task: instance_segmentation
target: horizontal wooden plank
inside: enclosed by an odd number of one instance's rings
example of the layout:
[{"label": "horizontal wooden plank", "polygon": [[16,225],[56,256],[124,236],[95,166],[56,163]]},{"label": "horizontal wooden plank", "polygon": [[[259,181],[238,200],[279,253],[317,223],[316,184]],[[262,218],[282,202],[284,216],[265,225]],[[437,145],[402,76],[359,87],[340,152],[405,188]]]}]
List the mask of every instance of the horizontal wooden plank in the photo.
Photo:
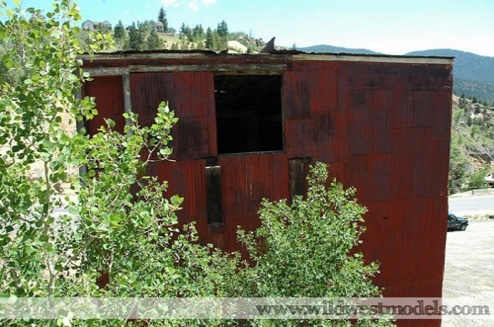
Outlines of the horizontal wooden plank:
[{"label": "horizontal wooden plank", "polygon": [[275,75],[279,74],[287,69],[287,65],[281,64],[245,64],[207,64],[191,65],[187,64],[181,65],[161,65],[157,66],[151,65],[132,65],[125,67],[107,67],[85,68],[84,71],[89,72],[91,76],[107,76],[122,75],[131,72],[174,72],[187,71],[191,72],[198,71],[207,71],[220,72],[224,74],[240,74],[271,75]]}]

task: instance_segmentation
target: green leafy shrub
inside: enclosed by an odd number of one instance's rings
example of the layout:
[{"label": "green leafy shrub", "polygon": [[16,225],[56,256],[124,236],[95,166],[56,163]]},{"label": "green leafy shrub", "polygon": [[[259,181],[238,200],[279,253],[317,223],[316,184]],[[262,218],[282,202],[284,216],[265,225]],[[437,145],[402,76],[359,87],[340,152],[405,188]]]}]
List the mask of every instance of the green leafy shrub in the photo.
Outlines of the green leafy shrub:
[{"label": "green leafy shrub", "polygon": [[[307,200],[296,196],[290,205],[286,200],[274,202],[263,200],[260,210],[261,224],[260,228],[252,232],[239,231],[240,238],[246,246],[254,263],[252,269],[244,279],[250,282],[251,297],[293,297],[338,298],[375,297],[381,296],[381,289],[373,284],[372,279],[378,272],[378,263],[365,264],[362,253],[356,251],[356,247],[361,243],[360,236],[365,230],[363,216],[367,210],[354,199],[355,188],[344,189],[343,185],[334,179],[329,187],[325,187],[328,176],[327,167],[324,163],[316,163],[310,170],[308,178],[308,189]],[[285,321],[274,320],[262,322],[269,326],[350,326],[350,322],[343,320]],[[393,325],[389,320],[373,321],[360,321],[358,325],[366,325],[384,326]]]}]

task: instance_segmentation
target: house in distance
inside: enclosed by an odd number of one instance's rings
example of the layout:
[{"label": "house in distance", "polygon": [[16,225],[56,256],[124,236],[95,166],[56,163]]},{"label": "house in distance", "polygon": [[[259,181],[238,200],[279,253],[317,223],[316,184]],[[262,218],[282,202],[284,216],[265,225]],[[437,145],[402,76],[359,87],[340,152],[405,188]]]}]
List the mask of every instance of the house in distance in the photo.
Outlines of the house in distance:
[{"label": "house in distance", "polygon": [[[85,58],[84,68],[95,79],[83,85],[82,95],[95,97],[100,115],[85,126],[90,133],[95,133],[105,117],[115,120],[118,128],[123,129],[122,112],[135,111],[142,125],[152,124],[158,103],[166,99],[180,120],[173,130],[173,161],[155,164],[150,172],[169,182],[169,193],[185,197],[184,208],[178,215],[182,222],[195,220],[201,240],[229,251],[242,250],[236,239],[237,225],[249,230],[259,226],[258,209],[262,198],[276,200],[304,193],[308,165],[317,161],[328,163],[331,177],[335,177],[346,186],[356,186],[358,201],[369,209],[365,216],[367,228],[362,249],[367,260],[380,262],[381,266],[376,282],[388,297],[441,297],[444,267],[448,206],[448,170],[452,97],[452,58],[340,54],[310,54],[286,51],[274,51],[269,54],[228,54],[203,51],[124,52],[95,55],[93,59]],[[399,326],[440,326],[439,320],[399,320]]]},{"label": "house in distance", "polygon": [[82,29],[91,31],[92,30],[112,30],[112,25],[108,21],[100,22],[91,20],[87,20],[82,23]]}]

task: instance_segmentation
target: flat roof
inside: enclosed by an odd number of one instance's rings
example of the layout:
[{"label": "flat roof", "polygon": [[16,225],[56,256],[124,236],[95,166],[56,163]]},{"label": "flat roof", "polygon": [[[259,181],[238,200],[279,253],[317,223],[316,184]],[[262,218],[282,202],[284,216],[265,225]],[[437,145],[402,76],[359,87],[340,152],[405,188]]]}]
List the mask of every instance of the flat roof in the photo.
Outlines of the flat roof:
[{"label": "flat roof", "polygon": [[149,51],[130,51],[102,52],[94,54],[92,57],[86,54],[82,55],[82,59],[88,61],[92,59],[93,61],[104,60],[113,60],[132,59],[137,60],[142,59],[146,60],[153,59],[181,59],[222,58],[227,59],[231,58],[242,59],[270,60],[277,61],[281,60],[294,61],[303,60],[312,61],[353,61],[370,62],[393,63],[426,64],[444,64],[448,65],[453,64],[454,57],[438,56],[420,56],[398,55],[372,54],[334,53],[307,53],[299,51],[286,50],[280,51],[275,50],[268,54],[263,53],[255,54],[243,54],[202,50],[153,50]]}]

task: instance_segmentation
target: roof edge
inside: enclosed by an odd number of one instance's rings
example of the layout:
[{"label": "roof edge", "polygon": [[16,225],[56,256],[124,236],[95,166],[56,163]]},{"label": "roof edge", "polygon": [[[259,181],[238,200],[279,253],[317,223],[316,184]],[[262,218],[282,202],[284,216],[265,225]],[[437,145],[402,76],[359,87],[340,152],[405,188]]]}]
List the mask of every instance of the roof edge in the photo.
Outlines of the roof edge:
[{"label": "roof edge", "polygon": [[374,54],[336,53],[308,53],[300,51],[288,50],[279,51],[275,50],[270,53],[248,54],[228,53],[227,51],[217,52],[206,50],[152,50],[150,51],[127,51],[105,52],[98,52],[93,55],[85,54],[81,55],[82,59],[87,61],[108,60],[135,59],[191,59],[208,57],[221,58],[263,58],[263,60],[276,60],[283,59],[287,60],[346,61],[378,62],[389,63],[434,64],[453,64],[454,57],[442,56],[420,56],[398,55]]}]

